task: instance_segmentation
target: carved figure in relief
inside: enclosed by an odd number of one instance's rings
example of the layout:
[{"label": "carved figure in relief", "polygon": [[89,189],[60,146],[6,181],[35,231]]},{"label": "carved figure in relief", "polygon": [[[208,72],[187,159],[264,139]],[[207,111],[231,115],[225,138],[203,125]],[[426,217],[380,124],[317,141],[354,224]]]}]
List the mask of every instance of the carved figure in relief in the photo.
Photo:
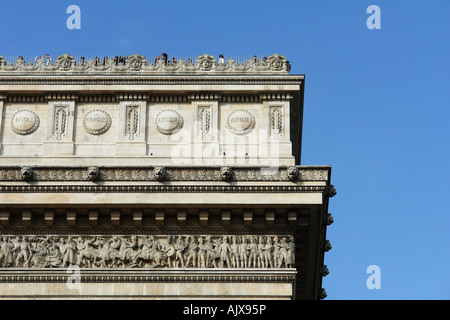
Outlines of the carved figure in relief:
[{"label": "carved figure in relief", "polygon": [[218,259],[218,255],[215,249],[215,245],[212,243],[211,238],[210,236],[207,236],[205,240],[205,246],[207,250],[206,256],[207,266],[208,267],[217,267],[216,262],[217,257]]},{"label": "carved figure in relief", "polygon": [[240,264],[239,249],[238,239],[237,236],[233,236],[232,238],[232,242],[230,246],[231,248],[231,264],[233,268],[239,268]]},{"label": "carved figure in relief", "polygon": [[263,251],[264,245],[264,239],[261,235],[259,238],[259,239],[257,247],[258,247],[257,252],[258,252],[257,257],[257,267],[262,268],[266,267],[265,266],[264,255]]},{"label": "carved figure in relief", "polygon": [[186,246],[181,236],[179,236],[176,241],[174,245],[175,253],[175,267],[179,267],[180,264],[180,262],[182,267],[185,267],[185,263],[183,253]]},{"label": "carved figure in relief", "polygon": [[48,267],[61,267],[62,255],[59,247],[55,242],[51,242],[49,253],[45,260],[45,266]]},{"label": "carved figure in relief", "polygon": [[288,246],[286,237],[283,237],[280,242],[276,244],[279,249],[279,256],[277,268],[281,268],[284,263],[285,267],[289,266],[288,265]]},{"label": "carved figure in relief", "polygon": [[14,249],[15,250],[19,251],[18,255],[17,255],[15,263],[17,267],[29,267],[29,264],[31,256],[31,249],[28,240],[25,236],[22,236],[22,241],[17,243]]},{"label": "carved figure in relief", "polygon": [[151,236],[108,236],[104,237],[92,236],[79,236],[75,238],[70,236],[0,236],[0,268],[66,268],[71,265],[89,268],[218,268],[265,268],[284,267],[289,268],[294,266],[295,248],[294,236],[284,237],[278,242],[278,237],[274,236],[274,245],[271,236],[210,236],[179,235],[174,242],[172,235],[165,238]]},{"label": "carved figure in relief", "polygon": [[295,245],[294,238],[293,236],[289,236],[286,245],[287,252],[286,263],[286,267],[294,267],[295,263]]},{"label": "carved figure in relief", "polygon": [[85,266],[89,268],[93,267],[92,266],[92,263],[95,258],[96,254],[95,250],[92,245],[95,241],[95,237],[94,237],[89,241],[90,240],[85,240],[81,237],[78,238],[78,243],[77,248],[78,252],[77,261],[80,266]]},{"label": "carved figure in relief", "polygon": [[271,237],[267,237],[265,246],[263,247],[264,259],[264,267],[267,268],[272,268],[273,266],[273,250],[272,239]]},{"label": "carved figure in relief", "polygon": [[228,242],[228,237],[226,236],[224,236],[222,242],[219,246],[219,251],[218,251],[220,259],[220,267],[223,268],[225,267],[224,263],[226,263],[226,265],[229,269],[232,265],[230,260],[231,248]]},{"label": "carved figure in relief", "polygon": [[13,253],[14,245],[10,242],[8,237],[1,237],[0,250],[0,263],[1,267],[9,267],[12,265],[13,261]]},{"label": "carved figure in relief", "polygon": [[241,239],[241,243],[239,247],[240,267],[243,268],[247,268],[248,266],[248,254],[249,256],[247,238],[244,236],[242,236]]},{"label": "carved figure in relief", "polygon": [[172,243],[172,238],[169,234],[167,237],[167,242],[166,244],[162,246],[161,250],[165,253],[166,257],[166,264],[169,268],[173,267],[173,261],[175,257],[175,249]]},{"label": "carved figure in relief", "polygon": [[63,267],[69,266],[72,265],[76,265],[77,249],[77,244],[74,240],[73,241],[71,236],[69,236],[67,240],[67,242],[64,246],[63,251],[61,252],[63,255]]},{"label": "carved figure in relief", "polygon": [[134,250],[137,243],[136,237],[131,237],[130,241],[127,241],[127,239],[118,236],[119,242],[120,240],[119,256],[121,263],[122,267],[126,267],[126,261],[132,261],[134,256],[133,255],[133,250]]},{"label": "carved figure in relief", "polygon": [[274,267],[278,266],[280,258],[280,249],[278,245],[278,238],[276,235],[273,239],[273,259]]},{"label": "carved figure in relief", "polygon": [[258,249],[258,247],[255,241],[255,237],[251,236],[249,238],[248,250],[249,254],[248,263],[248,267],[257,267]]},{"label": "carved figure in relief", "polygon": [[199,237],[198,239],[198,243],[197,262],[197,266],[201,268],[206,268],[207,266],[207,253],[208,249],[207,246],[204,241],[203,237]]},{"label": "carved figure in relief", "polygon": [[[197,267],[197,255],[198,245],[194,236],[187,236],[186,243],[187,241],[188,245],[186,249],[186,267]],[[190,237],[190,241],[188,240]]]},{"label": "carved figure in relief", "polygon": [[110,246],[110,241],[108,240],[104,240],[99,242],[99,252],[98,256],[94,259],[94,264],[97,263],[97,257],[99,260],[99,264],[101,268],[106,268],[110,265],[111,258],[110,254],[112,250]]}]

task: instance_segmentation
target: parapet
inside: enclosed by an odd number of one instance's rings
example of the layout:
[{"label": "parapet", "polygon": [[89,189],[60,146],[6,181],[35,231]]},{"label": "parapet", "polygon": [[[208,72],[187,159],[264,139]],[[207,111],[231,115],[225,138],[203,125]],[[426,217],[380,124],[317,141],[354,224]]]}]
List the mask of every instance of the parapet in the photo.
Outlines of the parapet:
[{"label": "parapet", "polygon": [[126,58],[124,63],[118,63],[113,57],[104,62],[96,61],[92,58],[85,61],[77,61],[74,56],[68,54],[64,54],[57,57],[54,63],[47,63],[43,60],[38,60],[34,62],[26,62],[22,59],[15,60],[14,63],[6,61],[5,57],[0,55],[0,75],[15,74],[55,74],[62,73],[85,74],[138,74],[147,75],[170,74],[174,73],[179,74],[278,74],[284,75],[289,73],[291,67],[289,62],[284,56],[277,54],[270,55],[265,59],[248,59],[245,63],[241,62],[237,62],[232,59],[217,61],[214,56],[207,54],[201,55],[194,61],[190,59],[187,61],[181,59],[175,62],[159,60],[149,61],[142,55],[136,54],[130,55]]}]

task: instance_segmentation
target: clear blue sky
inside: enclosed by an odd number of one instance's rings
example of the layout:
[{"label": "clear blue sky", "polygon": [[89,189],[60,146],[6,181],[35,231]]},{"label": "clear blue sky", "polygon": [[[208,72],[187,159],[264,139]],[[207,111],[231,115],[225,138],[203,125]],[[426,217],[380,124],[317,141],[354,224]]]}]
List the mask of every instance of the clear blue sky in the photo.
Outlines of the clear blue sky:
[{"label": "clear blue sky", "polygon": [[[331,272],[322,283],[330,299],[450,299],[449,200],[450,38],[450,0],[418,1],[367,0],[210,1],[188,0],[169,1],[136,0],[120,1],[90,0],[20,1],[0,0],[0,55],[15,56],[57,55],[67,53],[78,56],[143,54],[147,56],[157,55],[164,50],[169,56],[196,56],[206,53],[233,56],[283,54],[291,61],[293,74],[306,74],[306,81],[302,165],[332,165],[332,181],[338,193],[330,202],[330,211],[336,222],[329,227],[327,236],[334,248],[326,254],[325,263]],[[66,8],[73,3],[81,7],[81,30],[68,30]],[[368,5],[377,4],[381,10],[381,30],[369,30],[366,25]],[[381,272],[381,289],[369,290],[366,286],[368,265],[379,265]]]}]

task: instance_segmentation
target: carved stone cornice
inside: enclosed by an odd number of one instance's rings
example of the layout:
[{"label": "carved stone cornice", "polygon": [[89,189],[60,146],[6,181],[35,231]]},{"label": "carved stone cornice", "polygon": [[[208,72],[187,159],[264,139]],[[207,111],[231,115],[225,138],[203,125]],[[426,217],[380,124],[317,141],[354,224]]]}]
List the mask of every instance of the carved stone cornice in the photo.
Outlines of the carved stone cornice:
[{"label": "carved stone cornice", "polygon": [[323,193],[327,188],[323,186],[218,186],[178,185],[121,185],[119,186],[103,185],[17,185],[0,185],[0,193]]},{"label": "carved stone cornice", "polygon": [[[98,180],[107,181],[159,181],[163,180],[178,181],[223,181],[223,167],[172,167],[168,166],[164,168],[164,179],[155,175],[155,167],[98,167]],[[302,166],[296,166],[288,167],[284,166],[270,172],[266,172],[264,168],[252,167],[230,167],[232,170],[232,176],[230,180],[239,181],[328,181],[329,175],[330,167]],[[32,170],[32,175],[28,180],[41,181],[89,181],[89,167],[51,167],[29,166]],[[0,167],[0,181],[19,181],[24,179],[21,173],[21,167]]]},{"label": "carved stone cornice", "polygon": [[79,100],[79,96],[78,94],[64,93],[51,93],[45,95],[45,100],[48,101],[77,101]]},{"label": "carved stone cornice", "polygon": [[215,93],[190,93],[192,94],[188,94],[188,101],[219,101],[222,99],[222,95]]},{"label": "carved stone cornice", "polygon": [[0,85],[298,85],[304,80],[304,76],[289,75],[269,76],[265,75],[257,76],[214,76],[204,76],[206,77],[179,75],[169,76],[157,75],[150,77],[131,75],[121,75],[123,76],[111,75],[100,76],[94,75],[90,76],[78,75],[63,76],[53,75],[24,76],[19,74],[14,76],[9,75],[7,76],[0,73]]},{"label": "carved stone cornice", "polygon": [[150,100],[151,95],[150,94],[140,93],[121,93],[116,95],[116,101],[146,101]]},{"label": "carved stone cornice", "polygon": [[261,93],[259,97],[260,100],[263,101],[272,101],[276,100],[277,101],[290,101],[294,99],[293,95],[289,93],[285,93],[275,92],[273,93]]},{"label": "carved stone cornice", "polygon": [[229,59],[223,63],[217,63],[213,56],[206,54],[199,56],[194,63],[182,60],[173,63],[171,62],[165,63],[161,60],[157,60],[153,62],[146,61],[144,56],[136,54],[128,56],[125,63],[118,63],[112,59],[110,59],[104,63],[99,63],[89,59],[86,61],[77,63],[74,57],[68,54],[64,54],[57,57],[54,64],[47,64],[42,61],[27,64],[22,60],[17,60],[14,64],[6,62],[3,56],[0,56],[0,73],[11,74],[9,73],[18,74],[22,73],[31,74],[59,74],[63,73],[76,74],[168,74],[176,73],[189,74],[233,74],[237,73],[256,74],[288,74],[290,70],[291,66],[288,60],[284,56],[277,54],[269,56],[265,62],[257,61],[250,59],[245,63],[237,63],[233,60]]},{"label": "carved stone cornice", "polygon": [[[248,275],[233,276],[229,275],[193,275],[189,276],[185,275],[129,275],[85,275],[83,270],[80,281],[82,283],[167,283],[194,283],[198,282],[207,283],[280,283],[290,283],[295,281],[295,275],[290,275],[286,276]],[[64,268],[62,272],[52,271],[61,275],[3,275],[0,272],[0,283],[66,283],[68,278],[66,271]]]}]

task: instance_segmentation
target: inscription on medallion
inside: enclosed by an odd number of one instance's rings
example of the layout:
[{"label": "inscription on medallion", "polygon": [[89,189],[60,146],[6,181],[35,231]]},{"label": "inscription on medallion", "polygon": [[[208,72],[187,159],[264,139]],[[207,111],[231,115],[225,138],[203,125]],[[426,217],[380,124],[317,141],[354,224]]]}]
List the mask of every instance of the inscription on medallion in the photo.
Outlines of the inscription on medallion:
[{"label": "inscription on medallion", "polygon": [[169,109],[159,112],[155,119],[155,123],[157,130],[161,133],[166,135],[170,135],[175,133],[182,128],[183,124],[183,119],[179,113],[174,110]]},{"label": "inscription on medallion", "polygon": [[111,125],[111,118],[108,113],[104,111],[99,109],[94,109],[96,110],[89,111],[85,116],[83,120],[83,126],[86,132],[95,135],[99,135],[104,133],[108,131]]},{"label": "inscription on medallion", "polygon": [[254,128],[255,124],[255,118],[248,111],[244,110],[236,110],[229,115],[227,121],[227,128],[234,133],[238,135],[244,135],[250,132]]},{"label": "inscription on medallion", "polygon": [[36,131],[39,126],[39,119],[38,115],[34,112],[30,110],[19,110],[12,118],[11,123],[11,127],[14,132],[21,135],[27,135],[32,133]]}]

